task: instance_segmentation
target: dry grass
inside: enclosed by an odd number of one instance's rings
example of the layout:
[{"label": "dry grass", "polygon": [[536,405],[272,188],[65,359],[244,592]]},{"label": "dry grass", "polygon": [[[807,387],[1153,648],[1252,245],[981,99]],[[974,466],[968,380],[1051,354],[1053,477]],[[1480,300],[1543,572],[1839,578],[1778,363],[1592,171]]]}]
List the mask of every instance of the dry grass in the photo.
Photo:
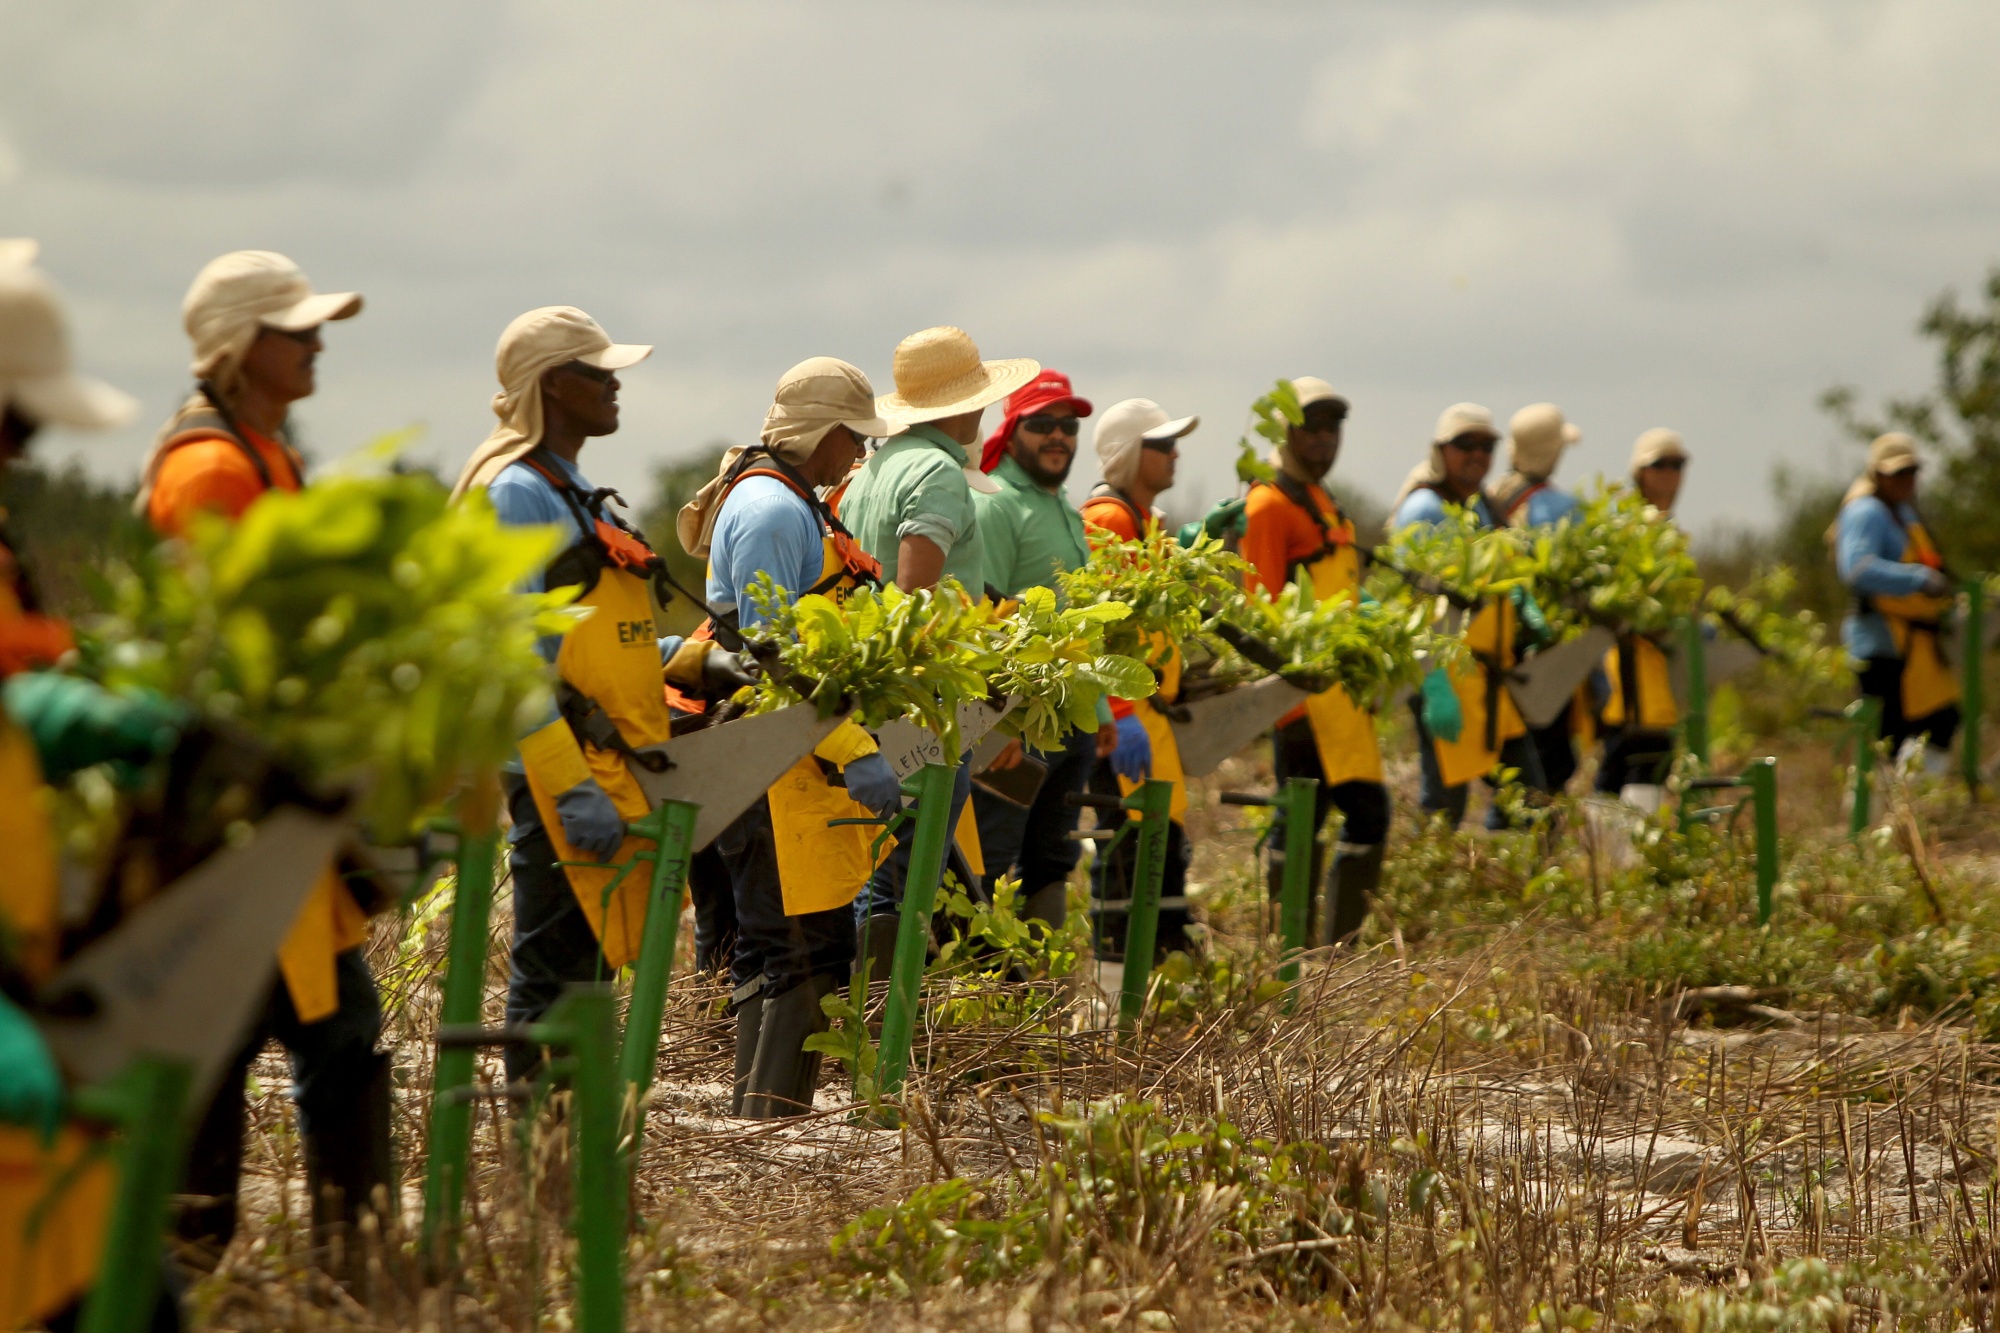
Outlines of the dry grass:
[{"label": "dry grass", "polygon": [[[1206,786],[1191,818],[1216,960],[1129,1041],[1120,1044],[1085,968],[1034,992],[963,978],[1011,1019],[957,1025],[935,985],[900,1129],[869,1128],[830,1068],[814,1116],[762,1125],[725,1117],[731,1029],[718,982],[685,976],[675,985],[645,1139],[629,1265],[632,1327],[1229,1328],[1256,1326],[1956,1328],[1993,1325],[2000,1055],[1951,1021],[1851,1013],[1791,994],[1678,994],[1584,974],[1553,941],[1609,939],[1608,919],[1572,926],[1532,912],[1411,941],[1383,922],[1365,952],[1313,958],[1291,1012],[1257,995],[1274,959],[1257,932],[1252,835],[1212,802],[1214,791],[1269,781],[1246,759]],[[253,1214],[224,1267],[197,1292],[213,1327],[525,1329],[567,1322],[562,1142],[545,1133],[524,1160],[505,1109],[482,1106],[464,1273],[448,1291],[422,1283],[404,1236],[388,1235],[360,1299],[332,1289],[306,1262],[292,1138],[273,1061],[257,1104]],[[405,1082],[406,1214],[415,1217],[441,932],[404,943],[389,922],[375,944]],[[1921,848],[1955,906],[1990,888],[1990,816],[1949,802],[1918,803]],[[1833,783],[1799,781],[1787,832],[1839,820]],[[1829,768],[1826,749],[1797,744],[1787,769]],[[1584,856],[1573,832],[1543,854],[1572,867]],[[495,928],[494,1006],[503,982],[505,912]],[[1464,856],[1493,859],[1483,836],[1465,835]],[[834,1238],[867,1213],[870,1222],[836,1252]],[[1151,1109],[1091,1116],[1110,1101]]]}]

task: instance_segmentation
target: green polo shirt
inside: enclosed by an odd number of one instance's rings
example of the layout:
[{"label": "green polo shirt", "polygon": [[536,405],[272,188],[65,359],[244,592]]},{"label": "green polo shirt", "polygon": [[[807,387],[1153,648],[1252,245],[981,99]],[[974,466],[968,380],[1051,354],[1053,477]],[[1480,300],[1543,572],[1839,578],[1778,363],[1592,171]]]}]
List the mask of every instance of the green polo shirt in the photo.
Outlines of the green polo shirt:
[{"label": "green polo shirt", "polygon": [[985,550],[984,581],[1010,597],[1027,587],[1053,586],[1056,573],[1082,566],[1088,561],[1089,547],[1082,518],[1059,488],[1053,492],[1037,483],[1010,453],[989,474],[1000,489],[990,494],[975,492],[972,497]]},{"label": "green polo shirt", "polygon": [[920,424],[890,439],[869,458],[851,484],[841,504],[841,520],[864,549],[881,563],[885,583],[896,579],[900,544],[904,536],[920,535],[934,542],[946,553],[941,577],[955,578],[975,597],[982,592],[985,578],[984,549],[971,489],[964,474],[968,456],[962,446],[931,426]]}]

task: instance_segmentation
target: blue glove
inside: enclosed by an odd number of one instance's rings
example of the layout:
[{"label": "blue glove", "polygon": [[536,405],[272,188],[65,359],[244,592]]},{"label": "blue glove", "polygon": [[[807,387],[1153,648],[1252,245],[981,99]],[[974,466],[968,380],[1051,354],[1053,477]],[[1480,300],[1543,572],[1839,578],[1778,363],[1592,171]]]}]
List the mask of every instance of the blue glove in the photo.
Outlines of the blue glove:
[{"label": "blue glove", "polygon": [[38,1030],[26,1014],[5,997],[0,995],[0,1122],[38,1128],[45,1143],[52,1140],[62,1116],[63,1091],[60,1076]]},{"label": "blue glove", "polygon": [[1463,733],[1463,711],[1449,678],[1443,671],[1434,669],[1425,676],[1421,686],[1422,716],[1426,728],[1433,737],[1448,742],[1456,742]]},{"label": "blue glove", "polygon": [[626,822],[605,791],[594,778],[586,780],[557,795],[555,802],[565,838],[578,851],[601,859],[617,851],[626,836]]},{"label": "blue glove", "polygon": [[891,818],[902,806],[901,783],[888,761],[878,751],[852,759],[842,771],[850,798],[880,817]]},{"label": "blue glove", "polygon": [[1141,782],[1150,775],[1152,755],[1150,738],[1141,721],[1136,715],[1129,715],[1117,721],[1118,741],[1111,757],[1111,764],[1117,775],[1131,782]]}]

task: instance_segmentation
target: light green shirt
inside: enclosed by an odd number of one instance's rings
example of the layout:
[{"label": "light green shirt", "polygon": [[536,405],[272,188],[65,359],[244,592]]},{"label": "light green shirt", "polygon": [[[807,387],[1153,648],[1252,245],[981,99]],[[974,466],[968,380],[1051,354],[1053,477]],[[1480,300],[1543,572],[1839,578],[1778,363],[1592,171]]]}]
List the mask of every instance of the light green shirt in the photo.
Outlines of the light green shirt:
[{"label": "light green shirt", "polygon": [[864,549],[881,563],[885,583],[896,580],[900,542],[904,536],[917,535],[931,540],[946,553],[941,577],[955,578],[975,597],[982,592],[985,580],[984,549],[971,489],[964,474],[968,454],[960,444],[929,425],[920,424],[890,439],[868,459],[841,502],[841,520]]},{"label": "light green shirt", "polygon": [[1056,573],[1080,567],[1088,561],[1089,547],[1083,520],[1060,489],[1052,492],[1035,481],[1013,456],[1007,454],[989,475],[1000,489],[990,494],[974,492],[972,498],[985,551],[984,581],[1010,597],[1030,586],[1053,586]]}]

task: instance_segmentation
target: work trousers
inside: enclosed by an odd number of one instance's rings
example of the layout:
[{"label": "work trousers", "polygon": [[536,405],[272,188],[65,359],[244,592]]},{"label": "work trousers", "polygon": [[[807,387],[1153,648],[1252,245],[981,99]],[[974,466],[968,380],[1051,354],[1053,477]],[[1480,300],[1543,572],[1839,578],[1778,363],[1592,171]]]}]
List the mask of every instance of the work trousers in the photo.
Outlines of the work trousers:
[{"label": "work trousers", "polygon": [[688,875],[688,897],[692,904],[695,919],[694,940],[695,970],[705,973],[717,972],[730,967],[735,945],[737,926],[733,879],[714,842],[691,857]]},{"label": "work trousers", "polygon": [[1922,717],[1912,719],[1905,716],[1902,700],[1904,661],[1898,658],[1869,658],[1863,662],[1857,674],[1860,693],[1865,697],[1878,699],[1881,711],[1881,738],[1888,741],[1890,754],[1894,756],[1908,740],[1922,737],[1928,745],[1944,749],[1950,748],[1960,722],[1960,710],[1956,704],[1949,704]]},{"label": "work trousers", "polygon": [[[524,778],[509,773],[502,777],[513,825],[510,859],[514,924],[505,1015],[509,1023],[535,1023],[552,1007],[568,985],[610,980],[613,973],[564,871],[556,865],[557,855]],[[505,1067],[510,1081],[535,1077],[541,1066],[541,1052],[535,1048],[511,1043],[504,1052]]]},{"label": "work trousers", "polygon": [[1671,771],[1676,739],[1671,731],[1625,727],[1611,730],[1605,735],[1600,763],[1594,783],[1594,791],[1615,796],[1630,784],[1661,785],[1665,783]]},{"label": "work trousers", "polygon": [[[1136,827],[1107,855],[1101,842],[1091,872],[1094,951],[1100,960],[1113,961],[1123,959],[1140,835]],[[1182,823],[1172,820],[1169,827],[1155,943],[1155,963],[1173,951],[1184,951],[1188,946],[1188,928],[1192,920],[1186,885],[1193,852]],[[1094,767],[1090,788],[1100,794],[1120,795],[1117,779],[1109,761],[1104,759]],[[1100,810],[1097,827],[1117,831],[1122,814]]]},{"label": "work trousers", "polygon": [[[910,823],[905,823],[898,835],[897,845],[878,868],[854,903],[852,922],[863,929],[869,916],[899,916],[914,843],[914,814]],[[958,768],[953,788],[947,829],[955,831],[971,791],[969,762],[962,762]]]},{"label": "work trousers", "polygon": [[1563,794],[1578,767],[1572,724],[1572,713],[1575,706],[1573,698],[1547,726],[1531,729],[1528,734],[1539,761],[1541,779],[1539,783],[1528,783],[1525,768],[1522,776],[1524,785],[1552,796]]},{"label": "work trousers", "polygon": [[[1469,804],[1469,783],[1447,786],[1443,780],[1432,736],[1423,720],[1420,696],[1412,696],[1411,707],[1419,741],[1420,777],[1420,806],[1429,816],[1443,815],[1451,828],[1456,828],[1462,823]],[[1521,735],[1503,742],[1499,754],[1498,765],[1519,770],[1521,784],[1531,791],[1548,791],[1548,786],[1541,767],[1541,755],[1531,735]],[[1486,827],[1497,830],[1506,826],[1506,818],[1496,802],[1490,806],[1486,818]],[[1493,788],[1492,778],[1487,778],[1487,786]]]},{"label": "work trousers", "polygon": [[[1342,845],[1373,846],[1385,843],[1391,819],[1391,801],[1383,783],[1357,780],[1327,785],[1317,745],[1308,720],[1302,718],[1274,729],[1273,738],[1274,779],[1280,790],[1291,777],[1319,780],[1314,815],[1314,840],[1311,882],[1318,885],[1325,871],[1325,858],[1317,838],[1331,812],[1338,808],[1344,817],[1338,840]],[[1281,805],[1271,825],[1266,848],[1274,859],[1282,859],[1287,840],[1285,811]],[[1315,893],[1309,938],[1318,938],[1317,922],[1319,895]],[[1335,865],[1347,853],[1336,848]]]},{"label": "work trousers", "polygon": [[[1086,791],[1096,759],[1096,733],[1091,731],[1072,731],[1058,749],[1045,751],[1029,748],[1026,754],[1049,765],[1045,778],[1031,805],[1024,807],[975,786],[971,792],[988,886],[1010,872],[1018,874],[1021,891],[1016,903],[1023,905],[1047,886],[1065,884],[1081,858],[1081,844],[1069,836],[1079,828],[1082,809],[1065,799]],[[1050,895],[1054,915],[1049,924],[1062,924],[1061,896]]]},{"label": "work trousers", "polygon": [[757,992],[777,996],[817,973],[832,977],[838,987],[846,985],[856,952],[854,918],[848,905],[788,917],[785,913],[769,798],[761,797],[719,835],[714,845],[729,874],[737,932],[730,960],[730,982],[741,999]]},{"label": "work trousers", "polygon": [[220,1252],[235,1233],[247,1118],[246,1085],[248,1071],[270,1040],[279,1042],[289,1055],[301,1136],[312,1141],[358,1132],[372,1115],[366,1100],[379,1060],[375,1048],[383,1027],[378,991],[361,948],[336,955],[337,1010],[326,1018],[310,1023],[300,1021],[283,977],[275,978],[261,1016],[225,1071],[193,1134],[184,1193],[210,1200],[183,1208],[176,1227],[183,1241]]}]

